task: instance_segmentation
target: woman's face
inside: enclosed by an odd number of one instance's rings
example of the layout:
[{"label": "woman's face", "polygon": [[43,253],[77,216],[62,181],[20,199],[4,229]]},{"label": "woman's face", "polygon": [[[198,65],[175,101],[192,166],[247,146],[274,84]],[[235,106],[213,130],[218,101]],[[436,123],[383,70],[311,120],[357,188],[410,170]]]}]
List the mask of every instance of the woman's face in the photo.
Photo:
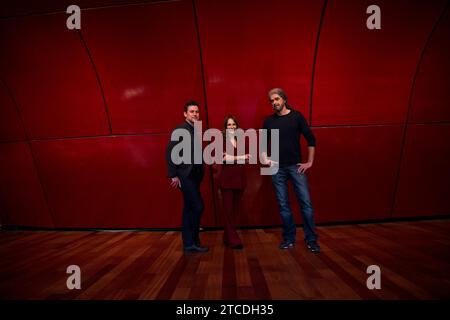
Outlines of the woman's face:
[{"label": "woman's face", "polygon": [[230,119],[227,120],[227,131],[233,133],[234,133],[237,128],[237,126],[234,120],[230,118]]}]

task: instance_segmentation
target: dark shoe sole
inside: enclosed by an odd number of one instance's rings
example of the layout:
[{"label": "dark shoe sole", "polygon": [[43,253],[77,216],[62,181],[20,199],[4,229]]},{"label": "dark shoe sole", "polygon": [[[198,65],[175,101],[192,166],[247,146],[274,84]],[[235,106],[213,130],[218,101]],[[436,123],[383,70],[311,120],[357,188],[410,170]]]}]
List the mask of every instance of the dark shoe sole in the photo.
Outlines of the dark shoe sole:
[{"label": "dark shoe sole", "polygon": [[209,251],[209,248],[205,247],[200,247],[195,246],[186,248],[183,249],[184,253],[205,253]]},{"label": "dark shoe sole", "polygon": [[314,249],[309,246],[307,246],[308,250],[313,253],[318,254],[316,253],[320,253],[321,249],[320,251],[320,248],[316,249]]},{"label": "dark shoe sole", "polygon": [[279,248],[283,250],[290,249],[295,247],[295,244],[291,243],[293,244],[285,245],[280,245]]}]

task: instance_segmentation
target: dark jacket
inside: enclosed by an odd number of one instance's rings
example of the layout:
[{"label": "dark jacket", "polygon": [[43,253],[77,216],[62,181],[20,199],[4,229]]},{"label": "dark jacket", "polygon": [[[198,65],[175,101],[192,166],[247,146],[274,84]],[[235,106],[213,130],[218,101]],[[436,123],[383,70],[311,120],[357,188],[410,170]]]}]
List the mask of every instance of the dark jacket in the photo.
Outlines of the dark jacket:
[{"label": "dark jacket", "polygon": [[166,158],[169,178],[178,177],[187,178],[191,173],[195,172],[197,176],[203,177],[204,171],[203,159],[201,164],[194,164],[194,128],[188,122],[184,122],[184,123],[178,126],[172,131],[171,136],[174,131],[178,129],[184,129],[188,131],[190,135],[191,139],[191,151],[190,163],[174,164],[171,158],[171,154],[172,150],[178,143],[182,141],[181,137],[179,141],[171,141],[170,136],[166,152]]}]

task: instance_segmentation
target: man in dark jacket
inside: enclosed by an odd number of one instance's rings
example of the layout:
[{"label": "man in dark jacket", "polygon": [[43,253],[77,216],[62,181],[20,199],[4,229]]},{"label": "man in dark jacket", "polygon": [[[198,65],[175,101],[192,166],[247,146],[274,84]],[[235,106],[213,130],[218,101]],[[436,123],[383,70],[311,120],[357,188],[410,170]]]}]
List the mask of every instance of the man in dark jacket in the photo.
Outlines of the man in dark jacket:
[{"label": "man in dark jacket", "polygon": [[[199,104],[194,101],[187,101],[184,106],[184,112],[185,122],[174,129],[166,151],[166,157],[168,169],[168,176],[171,180],[170,185],[175,188],[180,188],[183,195],[184,204],[182,216],[182,239],[185,253],[206,252],[210,249],[201,246],[199,236],[200,220],[204,209],[204,205],[200,190],[200,185],[204,174],[204,170],[202,156],[201,132],[196,136],[194,133],[194,123],[199,120]],[[187,148],[179,148],[179,146],[187,146]]]}]

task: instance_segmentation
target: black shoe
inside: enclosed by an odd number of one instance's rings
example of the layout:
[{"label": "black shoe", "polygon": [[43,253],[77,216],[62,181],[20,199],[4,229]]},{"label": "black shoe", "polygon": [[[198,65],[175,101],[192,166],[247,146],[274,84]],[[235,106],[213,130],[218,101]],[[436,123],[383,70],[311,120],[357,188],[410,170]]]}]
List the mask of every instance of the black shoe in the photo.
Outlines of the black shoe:
[{"label": "black shoe", "polygon": [[233,244],[235,245],[230,245],[230,248],[239,250],[243,249],[243,244]]},{"label": "black shoe", "polygon": [[193,245],[189,247],[184,247],[184,252],[187,253],[204,253],[209,251],[209,248],[207,247],[203,247],[195,245]]},{"label": "black shoe", "polygon": [[284,240],[279,246],[280,249],[286,249],[293,248],[295,246],[295,242],[293,241],[288,240]]},{"label": "black shoe", "polygon": [[311,241],[306,244],[308,249],[313,253],[320,253],[320,247],[316,241]]}]

